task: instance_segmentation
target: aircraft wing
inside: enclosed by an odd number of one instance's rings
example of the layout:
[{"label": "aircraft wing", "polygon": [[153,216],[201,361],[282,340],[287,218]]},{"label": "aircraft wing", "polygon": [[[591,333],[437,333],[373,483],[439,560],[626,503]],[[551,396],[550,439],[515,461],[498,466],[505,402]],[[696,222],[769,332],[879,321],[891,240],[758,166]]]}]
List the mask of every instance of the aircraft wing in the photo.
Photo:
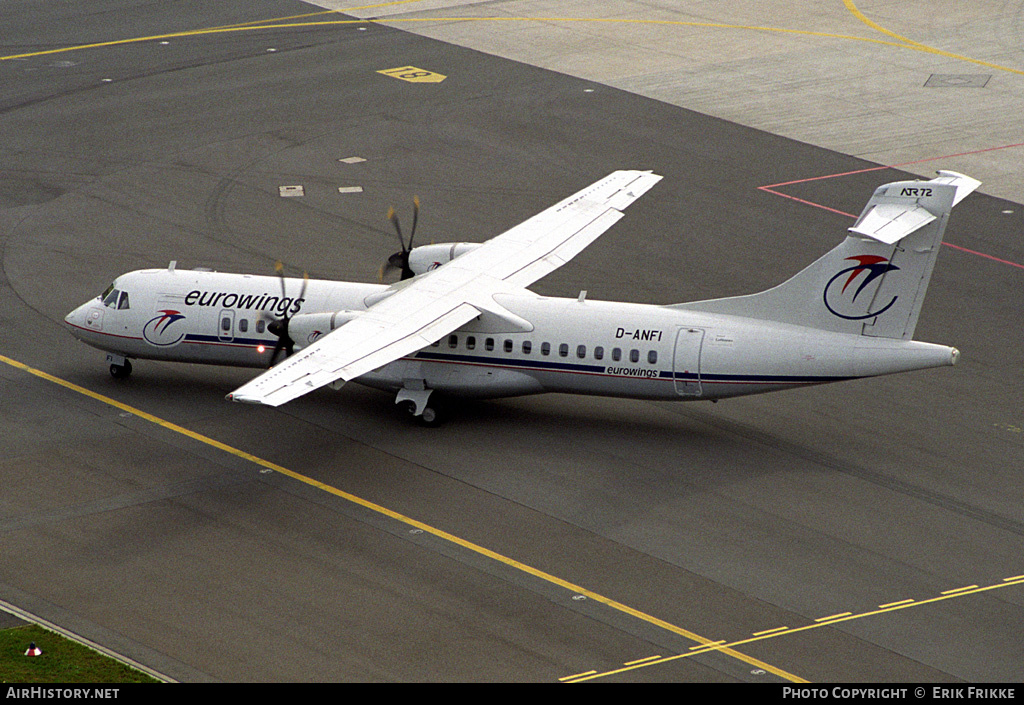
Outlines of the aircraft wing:
[{"label": "aircraft wing", "polygon": [[396,285],[396,292],[369,307],[364,313],[278,364],[228,395],[229,400],[277,406],[337,380],[349,381],[437,341],[487,310],[502,315],[492,296],[498,293],[519,291],[570,260],[623,216],[621,211],[663,178],[648,171],[617,171],[441,267]]}]

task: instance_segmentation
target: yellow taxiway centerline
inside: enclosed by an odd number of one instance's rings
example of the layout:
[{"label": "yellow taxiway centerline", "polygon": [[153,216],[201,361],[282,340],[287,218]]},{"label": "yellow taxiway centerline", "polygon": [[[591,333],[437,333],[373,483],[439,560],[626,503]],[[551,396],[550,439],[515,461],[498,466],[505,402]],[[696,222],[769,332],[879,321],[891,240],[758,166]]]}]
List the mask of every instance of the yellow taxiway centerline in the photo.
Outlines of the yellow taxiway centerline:
[{"label": "yellow taxiway centerline", "polygon": [[[538,569],[432,526],[286,468],[174,423],[8,357],[0,355],[0,362],[94,400],[128,413],[166,429],[283,475],[394,520],[423,531],[460,547],[578,595],[582,595],[609,608],[703,645],[719,644],[702,636]],[[803,683],[808,681],[776,667],[727,647],[716,647],[724,654],[792,682]]]}]

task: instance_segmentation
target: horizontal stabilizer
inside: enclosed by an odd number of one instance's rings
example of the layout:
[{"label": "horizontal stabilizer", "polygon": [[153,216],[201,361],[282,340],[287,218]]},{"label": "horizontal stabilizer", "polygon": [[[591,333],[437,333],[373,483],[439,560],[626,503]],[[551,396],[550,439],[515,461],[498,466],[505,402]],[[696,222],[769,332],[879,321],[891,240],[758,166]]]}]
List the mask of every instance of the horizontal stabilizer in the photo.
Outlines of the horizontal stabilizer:
[{"label": "horizontal stabilizer", "polygon": [[880,204],[872,207],[863,214],[849,231],[855,234],[865,236],[886,244],[893,244],[936,219],[935,215],[918,205]]},{"label": "horizontal stabilizer", "polygon": [[960,173],[947,170],[941,170],[937,172],[939,176],[931,180],[932,183],[950,184],[956,186],[956,192],[952,205],[955,206],[968,195],[976,190],[982,183],[978,180]]},{"label": "horizontal stabilizer", "polygon": [[[939,176],[927,182],[897,182],[879,187],[854,225],[848,229],[853,234],[869,238],[888,245],[892,245],[936,220],[938,215],[955,205],[980,186],[980,181],[952,171],[938,171]],[[941,189],[935,189],[937,185],[954,187],[953,203],[947,207],[942,202]]]}]

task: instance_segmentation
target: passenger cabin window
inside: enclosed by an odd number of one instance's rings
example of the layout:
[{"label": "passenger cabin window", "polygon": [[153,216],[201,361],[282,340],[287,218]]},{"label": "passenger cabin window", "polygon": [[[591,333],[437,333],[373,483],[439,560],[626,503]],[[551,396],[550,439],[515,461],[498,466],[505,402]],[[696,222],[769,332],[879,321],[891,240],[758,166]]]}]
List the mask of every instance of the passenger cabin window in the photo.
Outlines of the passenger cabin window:
[{"label": "passenger cabin window", "polygon": [[513,353],[513,341],[510,339],[505,339],[504,344],[504,351],[507,353]]},{"label": "passenger cabin window", "polygon": [[586,345],[577,345],[576,356],[581,359],[585,358],[586,354]]},{"label": "passenger cabin window", "polygon": [[256,333],[263,333],[265,329],[266,325],[265,321],[263,319],[259,319],[256,324]]},{"label": "passenger cabin window", "polygon": [[636,364],[639,360],[640,355],[639,350],[633,348],[630,352],[630,361]]},{"label": "passenger cabin window", "polygon": [[621,356],[622,352],[620,348],[613,348],[612,353],[612,359],[617,362],[621,360]]},{"label": "passenger cabin window", "polygon": [[221,327],[222,331],[230,331],[231,327],[231,317],[223,317],[221,321]]},{"label": "passenger cabin window", "polygon": [[485,341],[485,349],[488,351],[493,351],[495,346],[495,342],[493,338],[486,338]]},{"label": "passenger cabin window", "polygon": [[648,362],[651,364],[656,364],[658,358],[657,351],[653,350],[648,352]]},{"label": "passenger cabin window", "polygon": [[594,358],[597,360],[602,360],[604,355],[604,347],[599,346],[594,349]]},{"label": "passenger cabin window", "polygon": [[469,336],[466,340],[467,349],[471,350],[475,349],[476,340],[474,336]]},{"label": "passenger cabin window", "polygon": [[238,328],[240,332],[248,332],[248,319],[240,319],[238,322]]},{"label": "passenger cabin window", "polygon": [[549,342],[545,342],[541,344],[541,354],[545,356],[549,355],[551,350],[551,346]]},{"label": "passenger cabin window", "polygon": [[450,335],[448,339],[448,344],[449,348],[456,348],[458,343],[458,335]]},{"label": "passenger cabin window", "polygon": [[522,352],[525,356],[531,354],[532,350],[532,342],[528,340],[522,342]]},{"label": "passenger cabin window", "polygon": [[568,357],[569,348],[568,344],[562,343],[559,347],[559,357]]}]

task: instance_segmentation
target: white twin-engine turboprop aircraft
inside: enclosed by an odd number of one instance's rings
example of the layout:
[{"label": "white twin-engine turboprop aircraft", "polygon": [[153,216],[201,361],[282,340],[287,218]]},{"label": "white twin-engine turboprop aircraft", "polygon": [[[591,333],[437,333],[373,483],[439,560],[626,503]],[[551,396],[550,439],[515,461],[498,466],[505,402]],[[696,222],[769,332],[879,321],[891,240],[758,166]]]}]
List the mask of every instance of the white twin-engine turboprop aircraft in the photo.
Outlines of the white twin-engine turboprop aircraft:
[{"label": "white twin-engine turboprop aircraft", "polygon": [[428,425],[438,420],[436,396],[491,398],[547,392],[562,392],[661,400],[708,400],[955,364],[957,349],[911,340],[951,208],[981,183],[947,170],[931,181],[901,181],[878,187],[843,243],[781,285],[758,294],[672,305],[648,305],[562,298],[541,297],[524,288],[568,261],[621,218],[623,210],[662,178],[648,171],[618,171],[487,242],[412,247],[412,237],[389,262],[402,270],[403,279],[391,286],[175,269],[140,270],[119,276],[102,295],[70,312],[65,321],[77,339],[106,352],[115,378],[130,374],[130,358],[271,368],[227,396],[229,400],[277,406],[325,385],[335,388],[350,380],[397,394],[396,401]]}]

